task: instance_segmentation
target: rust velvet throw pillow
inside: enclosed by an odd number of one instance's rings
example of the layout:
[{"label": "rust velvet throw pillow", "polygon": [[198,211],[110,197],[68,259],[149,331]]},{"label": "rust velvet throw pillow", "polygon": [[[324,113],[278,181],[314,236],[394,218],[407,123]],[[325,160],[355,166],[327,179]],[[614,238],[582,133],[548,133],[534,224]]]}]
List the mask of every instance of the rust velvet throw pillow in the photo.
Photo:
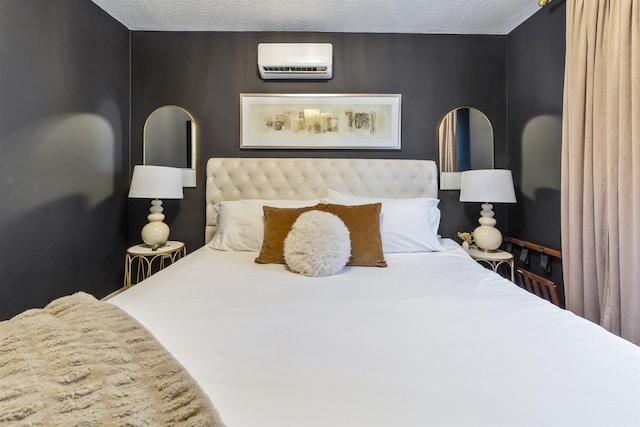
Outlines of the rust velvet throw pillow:
[{"label": "rust velvet throw pillow", "polygon": [[272,263],[285,264],[284,254],[284,241],[300,214],[317,208],[318,205],[298,208],[280,208],[263,205],[264,223],[264,234],[262,246],[259,254],[254,262],[265,264]]},{"label": "rust velvet throw pillow", "polygon": [[387,267],[384,257],[380,229],[380,221],[381,203],[350,206],[320,203],[314,206],[297,208],[279,208],[267,206],[263,206],[264,218],[264,234],[263,243],[259,255],[254,261],[265,264],[272,263],[285,264],[284,253],[284,242],[294,223],[301,214],[310,210],[319,210],[334,214],[342,220],[349,231],[351,243],[351,256],[348,265],[355,266],[362,266]]},{"label": "rust velvet throw pillow", "polygon": [[335,214],[341,219],[349,230],[350,234],[352,255],[348,265],[355,266],[366,266],[387,267],[384,257],[380,229],[380,219],[381,203],[350,206],[331,204],[321,204],[316,205],[315,209]]}]

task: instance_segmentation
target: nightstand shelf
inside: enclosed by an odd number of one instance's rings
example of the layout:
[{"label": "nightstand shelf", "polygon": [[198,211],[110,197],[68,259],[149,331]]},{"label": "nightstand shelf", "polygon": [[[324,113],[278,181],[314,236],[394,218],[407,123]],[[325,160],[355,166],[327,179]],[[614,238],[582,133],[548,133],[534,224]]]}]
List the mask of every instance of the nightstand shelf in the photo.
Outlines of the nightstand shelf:
[{"label": "nightstand shelf", "polygon": [[475,246],[471,246],[468,251],[469,255],[475,260],[480,263],[483,263],[491,268],[494,272],[498,272],[498,270],[501,265],[505,265],[509,267],[511,281],[515,283],[514,271],[515,267],[514,262],[514,256],[509,252],[498,250],[494,252],[486,252],[479,249]]},{"label": "nightstand shelf", "polygon": [[[186,256],[186,248],[184,243],[179,241],[167,241],[164,245],[156,249],[153,249],[143,244],[136,245],[128,248],[126,252],[125,263],[124,288],[130,287],[149,277],[154,273],[161,270],[167,266],[172,264],[182,257]],[[135,269],[135,277],[133,273]]]}]

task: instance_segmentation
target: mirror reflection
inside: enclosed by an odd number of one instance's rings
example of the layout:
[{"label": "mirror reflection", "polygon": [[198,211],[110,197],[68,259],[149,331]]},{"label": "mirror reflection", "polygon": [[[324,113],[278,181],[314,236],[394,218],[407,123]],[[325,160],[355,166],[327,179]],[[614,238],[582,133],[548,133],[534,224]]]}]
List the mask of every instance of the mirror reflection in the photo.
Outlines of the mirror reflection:
[{"label": "mirror reflection", "polygon": [[147,165],[168,166],[182,168],[183,174],[183,187],[196,187],[196,174],[195,170],[196,160],[196,129],[194,117],[183,108],[173,105],[167,105],[158,108],[150,114],[145,123],[143,143],[143,163]]},{"label": "mirror reflection", "polygon": [[444,190],[455,190],[460,189],[460,179],[462,171],[473,169],[492,169],[494,165],[494,141],[493,128],[487,116],[478,109],[471,107],[459,107],[448,112],[442,119],[438,127],[438,142],[440,177],[440,188]]}]

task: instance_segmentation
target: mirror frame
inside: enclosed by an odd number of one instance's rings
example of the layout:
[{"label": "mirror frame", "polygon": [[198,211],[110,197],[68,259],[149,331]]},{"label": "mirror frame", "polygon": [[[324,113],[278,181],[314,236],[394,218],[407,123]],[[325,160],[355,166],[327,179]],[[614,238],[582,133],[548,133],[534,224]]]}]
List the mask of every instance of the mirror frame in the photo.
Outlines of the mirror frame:
[{"label": "mirror frame", "polygon": [[170,107],[174,107],[179,109],[189,116],[191,123],[191,168],[180,168],[182,171],[182,179],[183,187],[188,187],[193,188],[197,187],[197,137],[197,125],[194,116],[187,110],[179,105],[171,104],[167,104],[156,108],[146,118],[143,129],[143,164],[146,165],[147,151],[147,126],[154,113],[162,109]]},{"label": "mirror frame", "polygon": [[480,113],[485,119],[488,124],[491,131],[491,168],[495,169],[495,131],[492,123],[488,116],[481,110],[473,106],[463,105],[451,109],[444,114],[439,121],[436,127],[436,134],[438,165],[439,187],[440,190],[460,190],[460,183],[462,171],[454,172],[446,172],[447,176],[443,179],[442,166],[440,160],[440,127],[447,116],[453,112],[462,109],[473,109]]}]

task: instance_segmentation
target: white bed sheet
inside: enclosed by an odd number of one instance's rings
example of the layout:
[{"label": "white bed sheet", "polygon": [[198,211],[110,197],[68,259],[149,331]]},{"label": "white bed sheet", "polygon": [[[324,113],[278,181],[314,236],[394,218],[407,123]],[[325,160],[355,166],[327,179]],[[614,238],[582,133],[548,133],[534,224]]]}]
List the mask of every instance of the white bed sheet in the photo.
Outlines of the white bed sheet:
[{"label": "white bed sheet", "polygon": [[325,278],[309,278],[289,272],[285,266],[255,264],[252,252],[221,252],[203,248],[110,300],[138,319],[176,356],[203,388],[229,427],[262,426],[640,426],[640,348],[581,318],[537,298],[474,262],[455,242],[444,239],[445,253],[387,254],[388,268],[347,267],[341,274]]}]

